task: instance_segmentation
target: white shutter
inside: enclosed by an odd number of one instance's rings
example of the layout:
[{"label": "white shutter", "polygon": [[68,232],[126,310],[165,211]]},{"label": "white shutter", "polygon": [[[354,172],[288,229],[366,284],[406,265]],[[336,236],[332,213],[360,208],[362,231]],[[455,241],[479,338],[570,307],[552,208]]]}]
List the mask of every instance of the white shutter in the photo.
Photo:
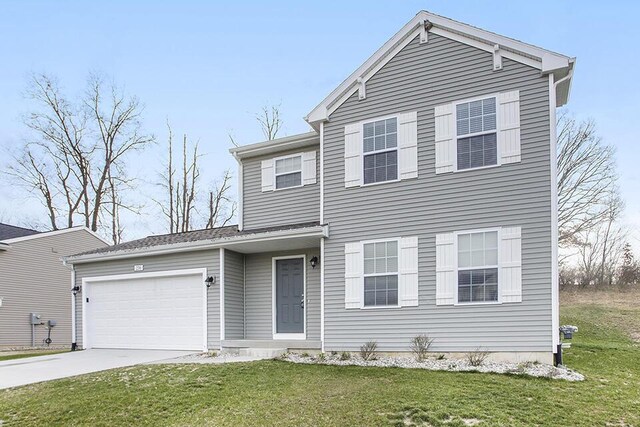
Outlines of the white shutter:
[{"label": "white shutter", "polygon": [[515,91],[500,93],[498,97],[498,146],[502,164],[520,162],[521,158],[520,109],[519,91]]},{"label": "white shutter", "polygon": [[455,237],[454,233],[436,234],[436,305],[451,305],[455,303],[455,287],[457,283],[456,274],[456,258],[454,241]]},{"label": "white shutter", "polygon": [[361,308],[364,304],[364,290],[363,267],[363,262],[362,245],[359,241],[355,243],[345,243],[345,309]]},{"label": "white shutter", "polygon": [[303,185],[308,185],[316,183],[316,151],[312,151],[308,152],[304,152],[302,155],[303,164],[302,173],[302,179]]},{"label": "white shutter", "polygon": [[449,103],[435,107],[435,162],[436,174],[450,172],[454,172],[456,157],[455,134],[455,121],[453,104]]},{"label": "white shutter", "polygon": [[362,183],[362,167],[362,125],[358,123],[345,126],[345,152],[344,156],[345,160],[345,187],[349,187],[360,186]]},{"label": "white shutter", "polygon": [[418,237],[406,237],[400,239],[399,254],[399,281],[398,304],[401,306],[418,306]]},{"label": "white shutter", "polygon": [[501,301],[505,303],[522,301],[522,288],[521,233],[521,227],[507,227],[500,230],[500,251],[499,255],[500,271],[498,277],[501,296]]},{"label": "white shutter", "polygon": [[418,174],[417,147],[417,112],[411,112],[398,115],[398,136],[399,158],[399,179],[404,179],[417,178]]},{"label": "white shutter", "polygon": [[264,161],[263,159],[261,169],[262,167],[262,192],[273,191],[274,189],[274,159],[269,159]]}]

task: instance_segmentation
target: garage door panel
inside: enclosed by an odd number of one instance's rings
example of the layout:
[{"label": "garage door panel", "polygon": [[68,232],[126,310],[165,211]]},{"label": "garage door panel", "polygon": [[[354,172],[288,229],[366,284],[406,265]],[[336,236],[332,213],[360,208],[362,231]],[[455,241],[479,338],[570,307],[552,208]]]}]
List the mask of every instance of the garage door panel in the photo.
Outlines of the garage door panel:
[{"label": "garage door panel", "polygon": [[122,348],[200,350],[204,344],[203,282],[201,274],[184,276],[154,277],[90,283],[88,290],[90,302],[86,304],[87,330],[89,346],[96,348]]}]

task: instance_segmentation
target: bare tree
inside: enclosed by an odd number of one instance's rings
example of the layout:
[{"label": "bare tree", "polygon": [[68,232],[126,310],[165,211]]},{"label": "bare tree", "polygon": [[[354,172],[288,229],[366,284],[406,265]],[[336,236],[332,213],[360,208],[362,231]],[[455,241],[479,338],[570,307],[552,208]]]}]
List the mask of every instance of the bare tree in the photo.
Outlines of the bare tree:
[{"label": "bare tree", "polygon": [[608,218],[610,206],[608,202],[615,197],[617,177],[614,158],[615,152],[613,147],[604,143],[596,134],[596,130],[594,121],[578,122],[566,113],[559,115],[558,124],[558,210],[559,242],[562,247],[578,243],[577,239],[581,233],[587,233]]},{"label": "bare tree", "polygon": [[209,192],[208,216],[206,228],[222,227],[228,224],[234,216],[236,212],[236,204],[228,195],[231,188],[231,182],[232,176],[230,171],[226,170],[223,175],[218,184],[216,184],[213,190]]},{"label": "bare tree", "polygon": [[[256,114],[256,119],[260,125],[265,138],[268,140],[272,140],[276,138],[283,124],[280,115],[280,105],[274,105],[270,107],[266,106],[262,107],[260,113]],[[232,138],[232,142],[235,143]]]},{"label": "bare tree", "polygon": [[[116,236],[123,234],[118,221],[109,217],[118,215],[116,207],[122,207],[122,197],[116,193],[123,188],[131,187],[131,179],[117,175],[123,171],[129,153],[143,149],[154,141],[153,137],[142,133],[140,118],[142,108],[137,98],[124,95],[115,84],[105,84],[103,80],[95,76],[90,76],[86,93],[75,102],[71,102],[63,93],[55,79],[45,74],[32,76],[28,94],[35,105],[33,111],[25,117],[25,124],[32,131],[33,139],[27,142],[15,156],[15,160],[7,172],[34,194],[47,209],[51,228],[55,230],[61,226],[68,227],[81,223],[94,231],[110,229],[114,242],[120,241]],[[119,182],[129,182],[128,186],[115,185]]]}]

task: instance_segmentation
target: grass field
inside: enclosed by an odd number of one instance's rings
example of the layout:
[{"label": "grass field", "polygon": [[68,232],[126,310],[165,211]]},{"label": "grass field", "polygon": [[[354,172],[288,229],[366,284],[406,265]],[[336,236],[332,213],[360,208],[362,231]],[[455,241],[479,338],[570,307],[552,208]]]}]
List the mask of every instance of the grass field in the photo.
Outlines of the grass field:
[{"label": "grass field", "polygon": [[565,363],[586,375],[586,381],[578,383],[545,379],[490,374],[437,372],[391,368],[371,368],[301,365],[272,361],[227,365],[151,365],[116,370],[14,389],[0,392],[0,418],[2,426],[82,425],[101,426],[161,425],[340,426],[360,425],[365,426],[509,426],[547,425],[554,426],[640,426],[640,346],[632,339],[640,329],[640,292],[619,298],[607,294],[584,296],[562,295],[562,322],[580,326],[572,347],[565,354]]},{"label": "grass field", "polygon": [[24,353],[20,353],[4,354],[0,352],[0,361],[4,361],[8,360],[29,358],[32,357],[48,355],[57,354],[67,352],[70,350],[55,350],[43,351],[39,350],[37,351],[28,352]]}]

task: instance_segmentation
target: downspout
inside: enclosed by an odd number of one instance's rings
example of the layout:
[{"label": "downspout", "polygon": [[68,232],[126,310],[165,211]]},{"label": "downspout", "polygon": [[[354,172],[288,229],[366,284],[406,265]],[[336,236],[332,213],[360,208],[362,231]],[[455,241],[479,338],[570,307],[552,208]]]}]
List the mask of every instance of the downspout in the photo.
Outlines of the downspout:
[{"label": "downspout", "polygon": [[556,82],[553,73],[549,73],[549,95],[550,117],[551,159],[551,195],[552,227],[551,231],[552,257],[551,273],[552,301],[552,351],[554,355],[554,365],[562,364],[562,349],[559,334],[559,280],[558,251],[558,199],[557,176],[557,121],[556,110],[557,106],[556,95],[558,85],[572,78],[573,76],[573,62],[570,62],[569,69],[567,75]]},{"label": "downspout", "polygon": [[[320,306],[321,313],[320,326],[321,352],[325,353],[325,270],[324,266],[325,262],[325,238],[322,236],[320,243],[320,299],[321,297]],[[324,122],[320,122],[320,127],[320,169],[320,224],[324,226],[324,151],[323,147],[324,131]]]},{"label": "downspout", "polygon": [[238,227],[239,231],[243,231],[243,165],[241,160],[236,153],[232,153],[233,157],[235,158],[238,163]]}]

